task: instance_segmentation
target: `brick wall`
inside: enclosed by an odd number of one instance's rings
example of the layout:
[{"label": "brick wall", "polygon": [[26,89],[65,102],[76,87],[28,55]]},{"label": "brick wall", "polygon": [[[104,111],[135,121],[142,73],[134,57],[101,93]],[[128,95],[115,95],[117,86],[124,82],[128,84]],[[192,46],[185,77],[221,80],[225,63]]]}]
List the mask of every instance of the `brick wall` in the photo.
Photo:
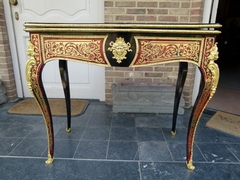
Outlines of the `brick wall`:
[{"label": "brick wall", "polygon": [[15,99],[17,95],[15,82],[14,77],[13,67],[12,62],[9,44],[7,32],[5,19],[4,15],[3,2],[4,1],[0,0],[0,78],[2,81],[7,91],[7,95],[10,100],[13,99]]},{"label": "brick wall", "polygon": [[[120,22],[157,23],[196,23],[202,21],[202,15],[204,0],[137,0],[105,0],[105,22],[111,23],[112,22]],[[177,76],[178,72],[178,63],[170,63],[161,65],[145,67],[123,68],[116,67],[106,68],[106,103],[111,104],[112,102],[112,92],[111,87],[112,83],[119,82],[139,82],[176,83]],[[191,100],[192,96],[193,83],[195,75],[195,65],[189,64],[188,74],[183,95],[186,103],[185,107],[190,107],[192,104]]]}]

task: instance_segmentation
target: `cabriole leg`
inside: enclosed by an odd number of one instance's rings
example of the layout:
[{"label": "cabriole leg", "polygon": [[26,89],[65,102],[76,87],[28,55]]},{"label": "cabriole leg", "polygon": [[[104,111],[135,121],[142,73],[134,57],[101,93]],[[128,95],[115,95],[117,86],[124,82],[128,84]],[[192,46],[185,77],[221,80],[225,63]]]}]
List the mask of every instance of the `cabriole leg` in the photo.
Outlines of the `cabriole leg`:
[{"label": "cabriole leg", "polygon": [[39,46],[40,46],[38,36],[33,34],[32,39],[33,37],[33,42],[37,42],[35,47],[29,40],[27,51],[29,58],[26,64],[26,69],[25,69],[27,84],[31,92],[36,100],[43,115],[46,127],[48,142],[48,159],[44,163],[49,164],[53,163],[54,159],[54,133],[53,128],[52,117],[49,105],[43,85],[41,76],[43,67],[44,66],[41,57],[41,55],[38,50]]},{"label": "cabriole leg", "polygon": [[205,57],[206,57],[205,61],[199,69],[200,69],[201,75],[201,81],[200,86],[199,93],[192,112],[189,123],[187,141],[187,167],[192,170],[196,168],[192,165],[193,148],[194,138],[197,126],[201,116],[207,104],[212,97],[216,91],[217,85],[218,85],[219,75],[219,70],[218,66],[214,61],[218,59],[218,51],[216,43],[214,45],[212,39],[210,39],[205,42],[209,43],[209,46],[207,46],[208,50],[206,53]]},{"label": "cabriole leg", "polygon": [[69,79],[68,72],[67,61],[63,60],[59,60],[59,69],[62,83],[64,91],[66,105],[67,115],[67,125],[66,132],[71,132],[71,107],[70,92]]},{"label": "cabriole leg", "polygon": [[188,63],[186,62],[180,62],[179,65],[178,77],[176,85],[175,97],[174,102],[173,118],[172,125],[172,129],[171,134],[174,135],[176,134],[176,125],[177,117],[179,106],[180,100],[182,93],[183,89],[187,74],[188,68]]},{"label": "cabriole leg", "polygon": [[198,96],[197,98],[191,114],[188,128],[187,143],[187,165],[188,169],[192,170],[196,169],[195,168],[192,163],[193,149],[194,138],[198,122],[204,109],[207,100],[206,98],[205,102],[201,100],[202,97],[210,93],[208,92],[204,92],[205,83],[203,79],[201,79]]}]

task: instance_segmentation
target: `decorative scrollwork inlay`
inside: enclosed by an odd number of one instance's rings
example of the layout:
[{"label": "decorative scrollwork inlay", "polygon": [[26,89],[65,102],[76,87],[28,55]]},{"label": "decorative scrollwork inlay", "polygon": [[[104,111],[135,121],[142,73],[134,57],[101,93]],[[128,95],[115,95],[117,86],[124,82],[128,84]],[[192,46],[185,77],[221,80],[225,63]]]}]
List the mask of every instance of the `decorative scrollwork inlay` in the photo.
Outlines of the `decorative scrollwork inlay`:
[{"label": "decorative scrollwork inlay", "polygon": [[152,60],[158,59],[159,58],[172,59],[176,58],[183,57],[187,59],[192,59],[192,60],[197,62],[199,59],[199,53],[200,45],[199,43],[195,43],[175,44],[153,43],[155,42],[142,42],[142,49],[141,49],[143,53],[141,57],[141,61]]},{"label": "decorative scrollwork inlay", "polygon": [[145,37],[141,37],[135,36],[136,41],[138,46],[139,52],[137,52],[134,60],[131,65],[134,66],[141,66],[149,64],[158,64],[162,62],[182,61],[180,60],[192,62],[195,64],[200,65],[201,61],[202,54],[203,48],[203,39],[197,38],[159,38]]},{"label": "decorative scrollwork inlay", "polygon": [[117,60],[117,64],[118,62],[119,64],[123,61],[122,60],[126,59],[126,56],[127,52],[131,52],[133,50],[129,48],[131,47],[131,45],[128,41],[127,44],[124,39],[120,37],[118,38],[117,38],[115,42],[111,41],[109,44],[111,47],[108,48],[109,51],[113,51],[112,52],[114,56],[112,58]]},{"label": "decorative scrollwork inlay", "polygon": [[213,61],[216,61],[218,58],[218,53],[219,55],[218,51],[217,44],[216,42],[215,44],[210,50],[210,56],[209,54],[208,58],[210,61],[208,65],[208,67],[212,74],[212,84],[210,98],[210,100],[216,91],[217,85],[218,85],[219,75],[219,70],[218,65]]},{"label": "decorative scrollwork inlay", "polygon": [[100,64],[107,64],[101,53],[101,44],[102,44],[105,37],[94,38],[90,38],[86,37],[79,39],[76,37],[71,38],[70,36],[68,40],[63,40],[55,38],[49,38],[47,37],[43,40],[45,45],[44,50],[43,56],[45,62],[49,60],[50,59],[57,58],[57,59],[61,58],[74,59],[81,59],[81,60],[93,63]]},{"label": "decorative scrollwork inlay", "polygon": [[29,40],[26,52],[29,57],[29,59],[27,60],[25,72],[27,82],[27,86],[28,86],[31,93],[33,93],[32,90],[31,74],[32,67],[36,65],[36,61],[34,57],[36,54],[34,50],[34,46],[31,42],[30,40]]}]

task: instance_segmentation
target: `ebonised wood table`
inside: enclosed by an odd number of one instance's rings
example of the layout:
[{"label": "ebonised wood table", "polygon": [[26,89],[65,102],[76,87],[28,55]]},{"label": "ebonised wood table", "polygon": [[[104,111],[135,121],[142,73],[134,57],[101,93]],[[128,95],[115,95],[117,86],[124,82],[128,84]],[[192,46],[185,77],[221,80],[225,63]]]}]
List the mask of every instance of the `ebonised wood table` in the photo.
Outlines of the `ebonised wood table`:
[{"label": "ebonised wood table", "polygon": [[52,163],[54,159],[54,139],[52,117],[45,91],[43,85],[41,76],[44,65],[51,60],[59,60],[59,67],[66,101],[67,113],[67,132],[70,132],[71,120],[70,95],[67,64],[67,60],[78,62],[82,62],[109,67],[111,66],[128,67],[146,66],[174,62],[179,62],[179,69],[175,97],[172,128],[172,135],[176,134],[176,126],[177,114],[179,103],[187,73],[188,63],[192,63],[199,67],[201,74],[201,79],[198,97],[193,108],[189,122],[186,153],[187,155],[187,168],[194,170],[192,162],[194,138],[198,122],[207,104],[215,92],[217,87],[219,76],[219,68],[215,62],[218,58],[218,53],[217,46],[215,41],[216,35],[221,32],[214,28],[221,28],[220,24],[57,24],[35,23],[24,23],[25,31],[30,33],[30,38],[27,50],[29,58],[26,64],[26,76],[29,89],[34,96],[42,112],[46,125],[48,140],[48,158],[46,162],[48,164]]}]

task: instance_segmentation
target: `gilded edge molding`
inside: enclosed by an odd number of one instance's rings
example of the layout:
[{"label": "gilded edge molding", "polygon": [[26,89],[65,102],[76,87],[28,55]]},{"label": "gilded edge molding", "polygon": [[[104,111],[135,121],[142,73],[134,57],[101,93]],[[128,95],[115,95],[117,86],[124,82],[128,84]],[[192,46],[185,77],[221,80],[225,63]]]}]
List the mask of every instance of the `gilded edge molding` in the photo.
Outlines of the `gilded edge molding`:
[{"label": "gilded edge molding", "polygon": [[211,99],[216,91],[217,85],[218,85],[219,77],[219,70],[218,66],[215,62],[218,58],[218,53],[219,55],[217,44],[216,42],[213,47],[210,50],[210,55],[208,57],[209,61],[210,61],[208,65],[208,67],[212,74],[212,82],[213,80],[212,84],[210,97],[209,101]]},{"label": "gilded edge molding", "polygon": [[27,60],[25,72],[26,77],[27,85],[31,93],[33,94],[32,87],[31,77],[31,73],[32,67],[36,65],[36,61],[34,57],[37,54],[34,51],[34,45],[32,44],[30,40],[29,40],[26,52],[29,57],[29,59]]},{"label": "gilded edge molding", "polygon": [[119,64],[123,61],[122,60],[126,59],[126,56],[127,52],[131,52],[133,50],[129,48],[131,47],[131,45],[128,41],[127,44],[124,39],[124,38],[119,37],[118,39],[117,37],[115,42],[112,41],[108,44],[112,47],[109,47],[108,50],[112,52],[114,56],[112,58],[117,60],[117,64],[118,62]]}]

